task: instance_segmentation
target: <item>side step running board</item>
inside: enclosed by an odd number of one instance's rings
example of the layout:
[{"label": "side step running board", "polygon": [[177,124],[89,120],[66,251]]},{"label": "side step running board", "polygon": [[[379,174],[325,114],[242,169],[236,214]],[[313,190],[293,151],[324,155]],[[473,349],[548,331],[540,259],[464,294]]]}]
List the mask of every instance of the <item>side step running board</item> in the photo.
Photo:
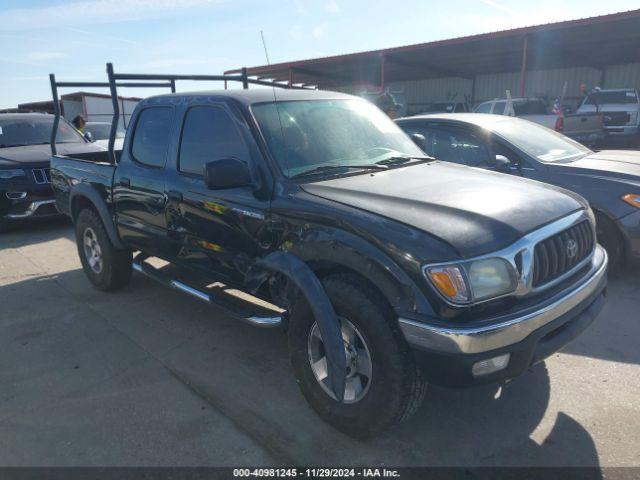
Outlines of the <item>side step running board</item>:
[{"label": "side step running board", "polygon": [[[164,274],[162,271],[145,262],[148,257],[140,254],[133,259],[133,269],[138,272],[162,284],[190,295],[209,304],[214,305],[224,310],[230,315],[254,326],[265,328],[279,327],[283,322],[283,316],[275,313],[272,315],[260,315],[254,312],[256,308],[262,308],[244,299],[240,300],[233,296],[234,303],[232,302],[231,295],[224,293],[215,296],[192,287],[178,280],[173,279]],[[237,302],[242,302],[244,307],[237,305]]]}]

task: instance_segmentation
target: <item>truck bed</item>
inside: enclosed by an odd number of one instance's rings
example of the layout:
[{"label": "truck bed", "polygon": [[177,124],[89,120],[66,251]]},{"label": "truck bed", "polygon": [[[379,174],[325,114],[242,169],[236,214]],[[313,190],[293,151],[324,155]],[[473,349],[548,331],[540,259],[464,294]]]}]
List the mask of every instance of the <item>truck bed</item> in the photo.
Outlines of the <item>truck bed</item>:
[{"label": "truck bed", "polygon": [[94,190],[110,205],[111,199],[113,178],[116,166],[109,162],[108,151],[102,152],[92,152],[77,154],[73,156],[54,155],[51,159],[51,174],[57,208],[62,213],[72,216],[71,190],[87,188]]}]

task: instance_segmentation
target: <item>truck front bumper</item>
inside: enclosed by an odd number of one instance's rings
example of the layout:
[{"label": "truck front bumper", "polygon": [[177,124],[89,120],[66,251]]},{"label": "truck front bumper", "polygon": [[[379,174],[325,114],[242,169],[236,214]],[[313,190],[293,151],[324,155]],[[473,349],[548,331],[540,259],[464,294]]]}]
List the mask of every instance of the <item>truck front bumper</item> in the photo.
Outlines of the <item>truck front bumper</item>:
[{"label": "truck front bumper", "polygon": [[[603,308],[607,277],[608,258],[603,248],[597,246],[588,271],[579,282],[547,299],[542,303],[516,315],[501,318],[479,326],[442,327],[403,318],[399,319],[400,326],[427,380],[433,383],[448,386],[468,386],[481,383],[498,382],[518,376],[533,364],[541,361],[562,348],[589,326]],[[491,365],[494,360],[500,368],[489,373],[479,374],[482,365]]]},{"label": "truck front bumper", "polygon": [[605,126],[605,132],[608,136],[613,137],[632,137],[639,133],[640,126],[636,125],[625,125],[621,126]]}]

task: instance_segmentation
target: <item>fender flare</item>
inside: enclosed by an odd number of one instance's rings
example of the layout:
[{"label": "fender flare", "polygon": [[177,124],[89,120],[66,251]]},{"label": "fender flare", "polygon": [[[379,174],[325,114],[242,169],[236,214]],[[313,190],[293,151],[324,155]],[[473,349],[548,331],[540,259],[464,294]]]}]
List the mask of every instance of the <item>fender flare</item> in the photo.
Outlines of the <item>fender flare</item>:
[{"label": "fender flare", "polygon": [[346,361],[342,336],[336,313],[319,279],[307,264],[295,255],[285,251],[274,251],[256,262],[248,271],[245,278],[245,282],[250,291],[254,292],[274,273],[281,273],[293,282],[302,293],[310,306],[319,328],[325,347],[328,372],[333,392],[340,402],[344,399],[346,375]]},{"label": "fender flare", "polygon": [[310,263],[327,261],[352,270],[372,283],[381,293],[394,310],[405,313],[419,311],[429,315],[434,315],[432,306],[417,286],[414,281],[395,261],[373,244],[358,236],[339,230],[333,230],[328,231],[320,230],[308,231],[305,235],[292,245],[289,251],[305,262]]},{"label": "fender flare", "polygon": [[95,189],[85,184],[79,184],[72,188],[69,199],[70,211],[72,218],[75,223],[76,217],[73,207],[74,203],[79,197],[84,198],[89,201],[96,210],[102,221],[110,240],[115,247],[119,249],[124,249],[125,247],[119,237],[112,217],[108,209],[106,202]]}]

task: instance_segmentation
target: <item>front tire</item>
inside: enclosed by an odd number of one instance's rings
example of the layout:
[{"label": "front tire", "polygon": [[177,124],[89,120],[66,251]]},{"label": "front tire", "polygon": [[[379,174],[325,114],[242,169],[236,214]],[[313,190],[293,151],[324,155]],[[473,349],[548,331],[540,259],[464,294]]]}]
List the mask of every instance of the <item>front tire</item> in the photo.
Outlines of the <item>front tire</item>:
[{"label": "front tire", "polygon": [[288,336],[290,357],[295,376],[306,399],[321,418],[339,430],[351,436],[361,438],[372,436],[393,425],[411,417],[419,407],[424,397],[426,385],[416,365],[412,354],[398,326],[393,312],[376,291],[358,277],[347,274],[334,274],[323,279],[323,285],[341,322],[347,360],[347,379],[344,401],[338,402],[323,378],[325,373],[322,368],[322,341],[310,307],[304,298],[299,298],[292,307]]},{"label": "front tire", "polygon": [[130,251],[118,249],[114,247],[98,214],[92,209],[83,209],[79,214],[76,221],[76,240],[79,254],[82,264],[85,273],[93,285],[104,291],[112,291],[122,288],[129,282],[132,271],[132,255]]}]

